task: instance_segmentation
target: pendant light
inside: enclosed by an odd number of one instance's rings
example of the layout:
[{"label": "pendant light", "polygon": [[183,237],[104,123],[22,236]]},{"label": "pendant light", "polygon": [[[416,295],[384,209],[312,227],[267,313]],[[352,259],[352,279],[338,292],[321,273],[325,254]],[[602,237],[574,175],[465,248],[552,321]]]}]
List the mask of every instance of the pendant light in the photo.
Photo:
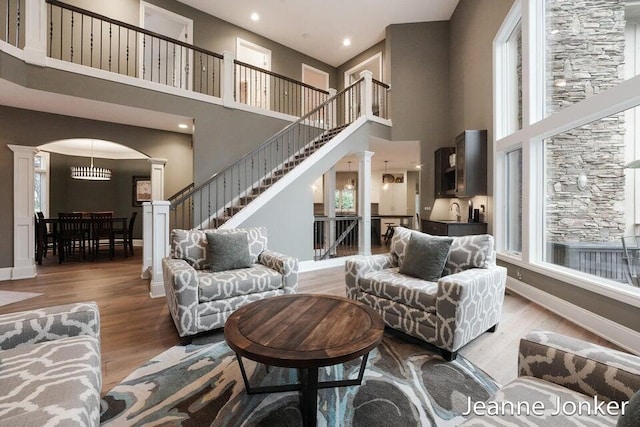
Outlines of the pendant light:
[{"label": "pendant light", "polygon": [[387,190],[389,189],[389,183],[385,182],[385,178],[387,174],[387,167],[388,161],[386,160],[384,161],[385,165],[385,168],[383,178],[383,184],[384,182],[382,189],[386,191]]},{"label": "pendant light", "polygon": [[111,180],[112,172],[110,169],[98,167],[94,167],[93,156],[94,149],[93,144],[95,143],[91,139],[91,162],[89,167],[85,166],[74,166],[70,167],[71,171],[71,178],[76,179],[83,180],[102,181],[106,181]]},{"label": "pendant light", "polygon": [[349,177],[348,183],[345,185],[344,189],[347,190],[352,190],[354,189],[354,185],[353,181],[350,177],[351,167],[351,161],[348,161],[348,165]]}]

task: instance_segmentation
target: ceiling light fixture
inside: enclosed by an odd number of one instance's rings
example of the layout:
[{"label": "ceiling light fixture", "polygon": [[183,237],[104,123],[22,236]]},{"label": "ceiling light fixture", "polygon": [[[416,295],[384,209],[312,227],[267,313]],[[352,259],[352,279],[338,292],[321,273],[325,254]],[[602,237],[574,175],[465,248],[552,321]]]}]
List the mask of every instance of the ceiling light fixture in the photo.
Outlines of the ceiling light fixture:
[{"label": "ceiling light fixture", "polygon": [[186,124],[185,124],[182,123],[177,126],[181,129],[188,129],[188,125]]},{"label": "ceiling light fixture", "polygon": [[260,15],[259,17],[258,13],[254,12],[255,13],[252,13],[250,17],[252,21],[256,22],[260,20]]},{"label": "ceiling light fixture", "polygon": [[343,46],[347,47],[351,45],[351,40],[349,38],[345,38],[343,41]]},{"label": "ceiling light fixture", "polygon": [[353,181],[350,176],[351,168],[351,161],[348,161],[348,167],[349,175],[348,182],[345,186],[344,189],[347,190],[352,190],[354,189],[354,185]]},{"label": "ceiling light fixture", "polygon": [[71,178],[81,180],[103,181],[107,181],[111,180],[112,175],[112,171],[110,169],[98,167],[94,167],[93,160],[93,139],[91,142],[91,160],[90,167],[82,166],[74,166],[70,167],[71,171]]}]

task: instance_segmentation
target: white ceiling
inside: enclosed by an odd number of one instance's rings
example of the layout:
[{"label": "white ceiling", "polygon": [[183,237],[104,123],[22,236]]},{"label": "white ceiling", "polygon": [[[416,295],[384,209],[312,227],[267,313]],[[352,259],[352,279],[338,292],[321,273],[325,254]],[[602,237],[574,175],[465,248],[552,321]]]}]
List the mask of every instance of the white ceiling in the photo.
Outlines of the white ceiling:
[{"label": "white ceiling", "polygon": [[73,156],[79,156],[100,158],[109,159],[149,159],[147,155],[120,144],[104,140],[88,139],[83,138],[81,139],[68,139],[56,141],[39,146],[38,149],[49,152]]},{"label": "white ceiling", "polygon": [[[449,20],[459,0],[261,0],[245,0],[240,2],[236,0],[178,0],[182,3],[186,4],[327,63],[335,67],[340,65],[385,38],[385,29],[389,24]],[[260,18],[258,22],[251,21],[250,16],[254,12],[259,14]],[[345,48],[342,43],[345,38],[350,38],[352,44]]]}]

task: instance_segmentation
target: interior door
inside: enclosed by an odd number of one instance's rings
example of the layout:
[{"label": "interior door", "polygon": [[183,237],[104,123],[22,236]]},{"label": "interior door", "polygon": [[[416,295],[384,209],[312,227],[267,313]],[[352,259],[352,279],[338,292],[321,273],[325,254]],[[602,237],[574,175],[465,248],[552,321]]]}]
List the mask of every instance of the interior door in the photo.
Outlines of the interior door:
[{"label": "interior door", "polygon": [[[259,70],[253,68],[236,65],[236,89],[238,95],[236,101],[242,103],[258,108],[271,109],[271,77],[267,74]],[[255,44],[238,38],[236,56],[237,60],[262,70],[271,71],[271,52],[270,50]]]}]

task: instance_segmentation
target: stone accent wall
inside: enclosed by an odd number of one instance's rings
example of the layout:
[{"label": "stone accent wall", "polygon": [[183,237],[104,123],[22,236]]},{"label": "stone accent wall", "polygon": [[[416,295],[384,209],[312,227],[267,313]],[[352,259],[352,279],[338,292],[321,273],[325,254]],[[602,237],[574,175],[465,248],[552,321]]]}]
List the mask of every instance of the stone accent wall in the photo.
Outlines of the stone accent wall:
[{"label": "stone accent wall", "polygon": [[[625,125],[623,112],[553,137],[546,140],[546,200],[547,242],[619,242],[625,230],[624,199],[625,179],[624,175]],[[546,12],[547,56],[547,93],[546,102],[547,114],[555,112],[615,85],[623,79],[625,38],[624,0],[548,0]],[[586,189],[578,189],[578,177],[584,173],[587,178]]]}]

